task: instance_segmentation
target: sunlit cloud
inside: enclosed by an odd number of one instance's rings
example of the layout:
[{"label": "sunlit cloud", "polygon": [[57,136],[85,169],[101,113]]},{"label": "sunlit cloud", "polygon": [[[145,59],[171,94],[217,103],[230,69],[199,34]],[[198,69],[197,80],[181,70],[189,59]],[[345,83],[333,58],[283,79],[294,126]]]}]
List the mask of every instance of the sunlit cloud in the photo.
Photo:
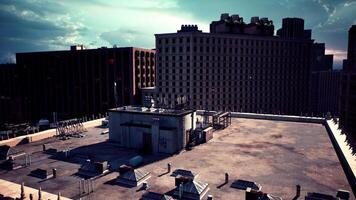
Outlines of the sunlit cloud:
[{"label": "sunlit cloud", "polygon": [[331,49],[326,49],[325,52],[327,54],[333,54],[334,56],[334,61],[338,62],[342,62],[343,60],[347,58],[347,52],[343,50]]}]

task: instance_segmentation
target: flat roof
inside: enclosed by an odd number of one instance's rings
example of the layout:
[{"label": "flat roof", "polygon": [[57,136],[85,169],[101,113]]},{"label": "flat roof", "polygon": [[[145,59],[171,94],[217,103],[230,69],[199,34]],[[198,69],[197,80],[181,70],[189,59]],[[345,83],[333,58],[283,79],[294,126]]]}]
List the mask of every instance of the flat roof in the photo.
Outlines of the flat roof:
[{"label": "flat roof", "polygon": [[[179,169],[186,169],[198,174],[197,180],[208,184],[210,189],[207,194],[213,195],[215,199],[245,199],[245,192],[230,187],[231,183],[237,179],[242,179],[252,181],[261,184],[263,191],[279,196],[285,199],[292,199],[295,195],[295,185],[301,184],[301,200],[307,192],[317,192],[335,195],[338,189],[351,190],[341,165],[324,126],[320,124],[232,118],[232,124],[225,129],[214,132],[214,138],[207,143],[195,147],[191,150],[172,156],[164,154],[144,156],[144,165],[139,168],[151,173],[148,183],[152,192],[165,193],[174,188],[174,178],[167,174],[167,163],[172,163],[172,171]],[[59,190],[63,196],[72,198],[77,197],[80,178],[76,174],[82,163],[86,162],[87,156],[94,160],[107,160],[116,167],[126,162],[134,156],[139,155],[136,151],[119,147],[113,143],[107,142],[108,134],[101,135],[102,128],[89,128],[84,138],[75,138],[63,141],[55,138],[18,146],[18,148],[32,154],[32,165],[26,168],[7,172],[0,169],[0,178],[18,183],[25,181],[26,185],[35,188],[42,186],[42,190],[56,194]],[[94,180],[94,193],[90,194],[90,199],[139,199],[145,192],[135,187],[131,188],[124,187],[114,184],[119,172],[113,172]],[[67,160],[56,159],[40,151],[43,143],[47,143],[52,147],[69,147],[75,156]],[[49,169],[56,168],[58,177],[44,181],[27,175],[33,170],[39,168]],[[218,188],[224,181],[226,171],[229,175],[229,183]],[[351,199],[355,199],[351,193]]]},{"label": "flat roof", "polygon": [[107,110],[110,112],[118,112],[125,113],[140,114],[157,115],[176,116],[182,116],[195,112],[194,110],[178,110],[172,109],[154,108],[150,108],[139,106],[122,106],[124,107],[120,107]]}]

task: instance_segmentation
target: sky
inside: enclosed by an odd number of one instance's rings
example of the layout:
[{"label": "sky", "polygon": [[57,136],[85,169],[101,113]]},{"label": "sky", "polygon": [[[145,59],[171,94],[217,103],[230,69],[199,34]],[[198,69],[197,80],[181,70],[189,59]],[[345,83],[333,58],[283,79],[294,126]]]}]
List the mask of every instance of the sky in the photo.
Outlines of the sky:
[{"label": "sky", "polygon": [[96,48],[104,46],[110,47],[114,45],[121,46],[131,46],[149,48],[154,48],[154,33],[163,33],[176,32],[182,24],[197,24],[201,30],[208,33],[210,21],[219,19],[221,13],[238,14],[243,17],[245,22],[249,22],[252,16],[268,17],[273,20],[276,30],[281,27],[282,17],[297,17],[305,19],[305,28],[313,31],[312,36],[316,41],[326,43],[327,53],[334,54],[334,66],[339,67],[346,56],[347,42],[347,31],[352,24],[356,24],[356,0],[229,0],[0,0],[0,63],[15,62],[15,52],[23,52],[57,50],[67,50],[73,44],[83,44],[88,48]]}]

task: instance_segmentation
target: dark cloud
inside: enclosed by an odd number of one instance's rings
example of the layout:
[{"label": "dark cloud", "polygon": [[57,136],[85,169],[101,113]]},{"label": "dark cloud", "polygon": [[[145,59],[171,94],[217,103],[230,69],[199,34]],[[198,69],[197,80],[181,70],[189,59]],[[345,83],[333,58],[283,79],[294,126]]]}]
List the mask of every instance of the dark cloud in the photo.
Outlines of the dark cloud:
[{"label": "dark cloud", "polygon": [[[3,57],[8,58],[15,52],[45,50],[57,48],[66,48],[74,42],[86,43],[92,46],[96,45],[100,46],[106,43],[111,45],[116,44],[120,46],[137,46],[153,48],[154,38],[149,24],[145,27],[137,27],[131,26],[134,21],[123,24],[117,24],[117,28],[108,24],[106,31],[98,30],[96,23],[100,24],[104,20],[115,20],[106,18],[106,13],[88,13],[87,8],[91,8],[91,11],[117,8],[147,13],[148,18],[150,13],[163,13],[184,18],[184,13],[190,16],[186,19],[192,19],[207,24],[219,18],[221,13],[240,14],[247,23],[252,16],[268,17],[274,21],[276,29],[280,28],[283,17],[299,17],[304,18],[306,28],[313,29],[313,37],[318,42],[325,42],[328,49],[345,51],[347,47],[347,30],[356,20],[356,0],[271,0],[267,1],[255,0],[226,0],[222,1],[212,0],[169,0],[160,2],[158,6],[156,1],[146,1],[142,4],[139,0],[125,1],[83,0],[63,0],[59,1],[45,0],[1,0],[0,5],[0,26],[3,27],[0,33],[0,63]],[[98,15],[98,22],[86,21],[90,29],[86,29],[84,25],[80,23],[76,17],[78,13],[84,13],[82,17],[91,19],[92,15]],[[119,13],[114,17],[126,18]],[[165,24],[162,24],[162,32],[166,32],[164,28]],[[81,41],[85,36],[88,41]],[[177,23],[177,29],[182,25]]]},{"label": "dark cloud", "polygon": [[67,19],[64,7],[60,4],[55,3],[52,1],[35,1],[5,0],[0,2],[0,26],[3,27],[0,33],[0,44],[5,44],[0,46],[0,62],[7,62],[14,59],[14,53],[19,52],[46,50],[53,49],[56,45],[57,47],[68,45],[65,40],[71,37],[75,37],[78,33],[87,31],[86,29],[78,24]]},{"label": "dark cloud", "polygon": [[46,14],[51,13],[63,14],[64,12],[63,6],[55,1],[43,0],[34,1],[22,0],[2,0],[0,4],[2,8],[3,7],[8,6],[13,6],[17,8],[19,10],[26,10],[31,11],[39,15],[40,16],[44,17]]}]

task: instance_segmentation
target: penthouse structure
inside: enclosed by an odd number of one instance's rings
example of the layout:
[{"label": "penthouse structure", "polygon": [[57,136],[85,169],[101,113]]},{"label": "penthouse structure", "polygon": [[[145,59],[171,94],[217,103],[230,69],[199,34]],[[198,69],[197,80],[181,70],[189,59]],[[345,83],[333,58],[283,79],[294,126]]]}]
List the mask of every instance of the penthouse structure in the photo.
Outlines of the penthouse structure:
[{"label": "penthouse structure", "polygon": [[109,140],[116,143],[121,146],[129,148],[140,149],[148,153],[167,153],[172,154],[178,152],[187,146],[189,138],[189,133],[195,129],[196,123],[196,113],[192,110],[174,110],[155,108],[126,106],[109,110]]},{"label": "penthouse structure", "polygon": [[105,113],[108,109],[117,106],[137,104],[140,102],[140,87],[150,87],[155,85],[155,51],[153,50],[132,47],[120,48],[110,48],[86,49],[82,46],[72,46],[70,51],[58,51],[40,52],[20,53],[16,53],[17,69],[19,76],[17,84],[20,89],[20,98],[22,102],[21,111],[24,120],[28,121],[37,120],[41,118],[46,118],[50,119],[54,112],[57,113],[58,119],[65,119],[70,118],[96,115]]},{"label": "penthouse structure", "polygon": [[304,23],[303,19],[289,18],[283,20],[283,25],[277,36],[273,36],[273,22],[265,18],[253,17],[247,26],[239,16],[222,14],[220,20],[210,23],[210,33],[205,33],[199,30],[197,26],[184,26],[176,33],[156,34],[157,78],[156,87],[144,91],[145,95],[153,96],[157,105],[172,107],[183,104],[191,108],[199,109],[273,113],[290,114],[298,114],[308,112],[308,106],[310,75],[313,63],[313,41],[310,37],[310,30],[304,30]]}]

